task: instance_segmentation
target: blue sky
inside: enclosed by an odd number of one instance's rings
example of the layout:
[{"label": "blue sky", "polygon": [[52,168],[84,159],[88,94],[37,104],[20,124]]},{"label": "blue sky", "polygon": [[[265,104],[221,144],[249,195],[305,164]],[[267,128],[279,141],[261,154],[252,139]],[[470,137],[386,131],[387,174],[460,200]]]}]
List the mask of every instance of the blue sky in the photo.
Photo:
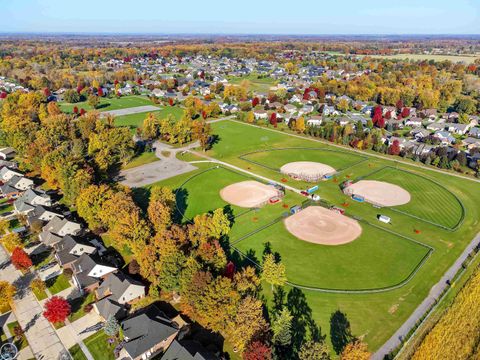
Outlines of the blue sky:
[{"label": "blue sky", "polygon": [[72,32],[95,33],[174,33],[281,34],[480,34],[480,0],[316,0],[289,1],[245,0],[240,1],[218,0],[135,0],[76,0],[0,0],[0,32]]}]

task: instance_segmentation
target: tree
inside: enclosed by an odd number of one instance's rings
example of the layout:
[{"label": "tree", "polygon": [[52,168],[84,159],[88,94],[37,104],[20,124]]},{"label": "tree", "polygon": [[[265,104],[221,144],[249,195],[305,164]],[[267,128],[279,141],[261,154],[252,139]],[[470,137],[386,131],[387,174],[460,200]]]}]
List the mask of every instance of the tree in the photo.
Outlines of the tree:
[{"label": "tree", "polygon": [[247,349],[243,354],[243,359],[246,360],[271,360],[272,358],[271,349],[265,344],[259,341],[254,341],[249,345]]},{"label": "tree", "polygon": [[13,301],[13,298],[16,292],[16,287],[8,282],[6,281],[0,281],[0,311],[3,312],[5,306]]},{"label": "tree", "polygon": [[273,285],[279,286],[283,286],[286,281],[286,272],[285,267],[281,262],[277,263],[273,254],[267,254],[264,259],[262,270],[262,280],[263,280],[271,284],[273,289]]},{"label": "tree", "polygon": [[281,346],[287,346],[291,344],[292,338],[292,323],[293,317],[287,307],[285,307],[273,322],[271,328],[273,333],[273,337],[272,339],[275,344]]},{"label": "tree", "polygon": [[253,111],[249,111],[247,114],[246,118],[246,122],[252,124],[250,123],[254,123],[255,119]]},{"label": "tree", "polygon": [[2,235],[9,229],[10,223],[9,221],[4,219],[0,219],[0,235]]},{"label": "tree", "polygon": [[305,121],[303,117],[299,117],[296,121],[295,126],[296,131],[300,133],[306,132],[305,131],[306,127],[305,125]]},{"label": "tree", "polygon": [[113,192],[108,185],[103,184],[101,185],[91,185],[81,191],[76,200],[77,213],[86,221],[91,229],[96,229],[106,225],[102,220],[102,212],[105,202],[113,196]]},{"label": "tree", "polygon": [[400,151],[400,147],[399,140],[397,140],[395,139],[392,144],[389,148],[388,151],[390,155],[399,155],[401,150]]},{"label": "tree", "polygon": [[30,287],[33,292],[40,293],[44,291],[45,291],[46,287],[45,283],[40,279],[39,278],[34,278],[30,284]]},{"label": "tree", "polygon": [[276,113],[272,113],[270,117],[270,124],[274,126],[275,127],[277,127],[277,115]]},{"label": "tree", "polygon": [[78,92],[72,89],[68,89],[70,90],[66,90],[63,97],[66,102],[71,103],[76,103],[81,101],[81,98]]},{"label": "tree", "polygon": [[345,113],[347,112],[350,106],[349,101],[346,99],[340,99],[340,100],[337,104],[337,109],[342,112]]},{"label": "tree", "polygon": [[13,265],[14,265],[16,269],[24,271],[28,269],[32,266],[32,262],[30,258],[26,252],[22,249],[18,247],[16,247],[13,251],[11,257],[11,261]]},{"label": "tree", "polygon": [[160,124],[158,120],[153,113],[148,113],[147,117],[144,119],[142,127],[142,134],[143,138],[153,140],[153,139],[157,139],[160,135]]},{"label": "tree", "polygon": [[113,315],[109,315],[109,316],[105,323],[104,327],[104,331],[106,335],[110,337],[114,337],[117,336],[118,332],[119,332],[120,326],[117,320]]},{"label": "tree", "polygon": [[170,188],[164,187],[156,186],[152,188],[151,193],[149,204],[147,211],[149,219],[153,226],[156,232],[160,232],[165,230],[171,225],[172,221],[172,216],[175,209],[176,203],[175,195]]},{"label": "tree", "polygon": [[302,344],[299,353],[299,360],[330,360],[330,355],[328,347],[324,341],[318,342],[311,340]]},{"label": "tree", "polygon": [[192,138],[195,140],[199,140],[200,144],[200,146],[204,151],[208,149],[211,133],[211,125],[205,121],[198,120],[194,120],[192,123]]},{"label": "tree", "polygon": [[410,109],[408,107],[404,107],[401,111],[401,117],[404,118],[408,117],[410,114]]},{"label": "tree", "polygon": [[340,356],[340,360],[368,360],[371,358],[371,354],[368,350],[367,344],[356,340],[346,345]]},{"label": "tree", "polygon": [[18,247],[20,248],[24,247],[20,237],[17,233],[10,232],[2,237],[0,240],[7,251],[11,253],[14,249]]},{"label": "tree", "polygon": [[68,301],[60,296],[54,296],[47,300],[44,306],[44,310],[43,315],[49,322],[54,323],[63,323],[70,314],[71,312],[71,307]]}]

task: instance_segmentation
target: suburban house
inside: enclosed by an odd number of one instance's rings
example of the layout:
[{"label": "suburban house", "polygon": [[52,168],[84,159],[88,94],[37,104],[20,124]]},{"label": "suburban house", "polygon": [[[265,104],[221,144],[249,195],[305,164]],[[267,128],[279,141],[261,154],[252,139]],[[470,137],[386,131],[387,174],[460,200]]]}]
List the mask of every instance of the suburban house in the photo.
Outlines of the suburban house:
[{"label": "suburban house", "polygon": [[4,167],[0,169],[0,180],[4,182],[6,182],[12,178],[14,176],[24,177],[24,174],[18,171],[11,169],[7,167]]},{"label": "suburban house", "polygon": [[33,180],[27,178],[23,176],[14,175],[1,186],[0,187],[1,192],[4,197],[13,198],[18,197],[21,193],[30,188],[34,186]]},{"label": "suburban house", "polygon": [[440,131],[445,129],[445,124],[437,122],[435,123],[427,124],[426,129],[434,131]]},{"label": "suburban house", "polygon": [[99,301],[94,304],[94,308],[97,313],[105,319],[108,319],[109,316],[113,316],[120,319],[126,315],[128,310],[126,305],[145,296],[145,285],[126,276],[120,272],[109,275],[96,290],[96,296]]},{"label": "suburban house", "polygon": [[6,147],[8,148],[4,148],[0,149],[0,159],[5,160],[9,160],[15,157],[16,153],[14,149],[10,147]]},{"label": "suburban house", "polygon": [[73,280],[80,292],[93,292],[100,284],[101,280],[106,278],[110,274],[117,271],[115,267],[105,264],[99,259],[93,255],[84,252],[81,256],[70,265],[73,272]]},{"label": "suburban house", "polygon": [[288,104],[284,106],[285,111],[291,114],[295,113],[297,111],[297,107],[293,106],[295,105]]},{"label": "suburban house", "polygon": [[50,208],[42,205],[36,205],[33,210],[28,213],[27,218],[27,223],[31,226],[34,224],[40,224],[40,226],[56,217],[63,218],[63,215],[58,213],[54,211]]},{"label": "suburban house", "polygon": [[321,116],[316,115],[307,120],[307,125],[310,126],[320,126],[322,124],[323,120]]},{"label": "suburban house", "polygon": [[322,115],[327,116],[333,116],[341,114],[332,106],[325,105],[323,108]]},{"label": "suburban house", "polygon": [[439,140],[444,144],[450,144],[454,142],[455,142],[455,138],[447,131],[437,131],[433,136]]},{"label": "suburban house", "polygon": [[118,358],[121,359],[129,359],[136,360],[152,358],[161,353],[165,352],[177,337],[182,329],[181,324],[173,319],[172,321],[154,306],[150,306],[137,314],[123,321],[121,325],[123,331],[125,342]]},{"label": "suburban house", "polygon": [[89,242],[81,238],[75,238],[70,235],[66,235],[58,242],[53,245],[53,247],[55,250],[55,256],[59,265],[65,268],[71,268],[73,263],[84,253],[90,254],[94,254],[97,250],[95,246]]},{"label": "suburban house", "polygon": [[267,119],[268,115],[267,111],[263,110],[255,110],[253,111],[255,119]]},{"label": "suburban house", "polygon": [[27,214],[35,209],[35,206],[40,205],[48,207],[52,205],[51,197],[44,191],[39,189],[34,189],[30,188],[25,191],[22,195],[15,200],[14,205],[15,212],[22,214]]},{"label": "suburban house", "polygon": [[467,133],[470,127],[470,125],[469,124],[451,123],[445,123],[445,126],[448,131],[461,135],[463,135]]},{"label": "suburban house", "polygon": [[476,148],[480,148],[480,140],[479,138],[467,137],[466,139],[462,140],[462,144],[469,150],[475,149]]},{"label": "suburban house", "polygon": [[405,125],[407,126],[414,127],[418,127],[422,126],[422,124],[423,120],[421,118],[417,117],[411,117],[405,121]]},{"label": "suburban house", "polygon": [[218,359],[214,355],[205,350],[201,345],[193,341],[183,340],[178,341],[175,339],[171,344],[167,350],[159,360],[203,360]]},{"label": "suburban house", "polygon": [[82,229],[81,225],[58,216],[57,216],[52,219],[43,227],[43,231],[39,235],[39,240],[46,245],[51,246],[62,239],[66,235],[77,235]]}]

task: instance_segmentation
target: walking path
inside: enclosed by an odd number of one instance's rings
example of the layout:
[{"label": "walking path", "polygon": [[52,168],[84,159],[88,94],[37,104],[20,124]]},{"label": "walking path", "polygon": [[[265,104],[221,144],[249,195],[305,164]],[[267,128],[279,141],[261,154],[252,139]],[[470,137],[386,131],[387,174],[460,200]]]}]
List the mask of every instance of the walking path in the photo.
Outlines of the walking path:
[{"label": "walking path", "polygon": [[455,262],[442,277],[437,284],[432,287],[428,295],[420,305],[415,310],[407,320],[403,324],[381,348],[373,355],[372,360],[381,360],[389,353],[400,345],[402,341],[409,332],[416,324],[438,300],[446,288],[449,286],[447,281],[451,281],[457,272],[461,269],[462,265],[474,248],[480,244],[480,233],[478,233]]},{"label": "walking path", "polygon": [[116,116],[120,116],[134,114],[140,113],[158,111],[162,108],[151,105],[144,105],[146,106],[141,106],[128,108],[113,110],[105,111],[100,113],[100,117],[104,117],[108,115]]}]

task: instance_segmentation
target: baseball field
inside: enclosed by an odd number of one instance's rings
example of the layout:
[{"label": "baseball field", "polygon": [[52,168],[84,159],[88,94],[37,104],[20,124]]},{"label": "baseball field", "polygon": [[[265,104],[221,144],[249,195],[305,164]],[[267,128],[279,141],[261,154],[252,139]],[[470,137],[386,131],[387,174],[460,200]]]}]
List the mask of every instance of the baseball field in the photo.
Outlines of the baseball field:
[{"label": "baseball field", "polygon": [[[335,147],[309,139],[233,121],[223,121],[212,124],[213,130],[220,140],[206,154],[227,164],[220,166],[214,163],[197,163],[198,170],[160,182],[177,190],[178,211],[186,221],[197,214],[223,207],[232,216],[233,226],[228,241],[230,249],[242,263],[246,262],[261,267],[263,254],[266,248],[276,253],[286,267],[289,284],[286,291],[296,288],[302,291],[313,318],[321,328],[322,333],[329,337],[331,315],[338,310],[346,315],[356,336],[362,336],[373,352],[385,342],[415,309],[480,229],[480,186],[472,181],[437,172]],[[399,187],[407,194],[402,205],[382,206],[365,201],[359,202],[342,192],[339,185],[348,180],[354,184],[363,180],[377,181]],[[286,164],[303,161],[316,163],[335,168],[335,173],[327,180],[313,183],[291,177],[279,170]],[[284,197],[273,204],[266,202],[269,183],[255,176],[260,176],[297,189],[305,189],[317,184],[322,202],[307,202],[305,197],[287,189]],[[246,181],[257,191],[245,191],[246,197],[259,196],[258,203],[254,208],[245,207],[245,203],[238,203],[238,193],[230,197],[232,189],[243,189]],[[269,301],[273,299],[270,286],[264,286],[264,295]],[[378,222],[378,215],[388,216],[392,220],[389,224]],[[289,210],[297,204],[304,209],[292,215]],[[331,206],[343,211],[344,215],[332,215]],[[235,166],[245,171],[235,170],[228,165]],[[392,198],[396,194],[383,194]]]}]

